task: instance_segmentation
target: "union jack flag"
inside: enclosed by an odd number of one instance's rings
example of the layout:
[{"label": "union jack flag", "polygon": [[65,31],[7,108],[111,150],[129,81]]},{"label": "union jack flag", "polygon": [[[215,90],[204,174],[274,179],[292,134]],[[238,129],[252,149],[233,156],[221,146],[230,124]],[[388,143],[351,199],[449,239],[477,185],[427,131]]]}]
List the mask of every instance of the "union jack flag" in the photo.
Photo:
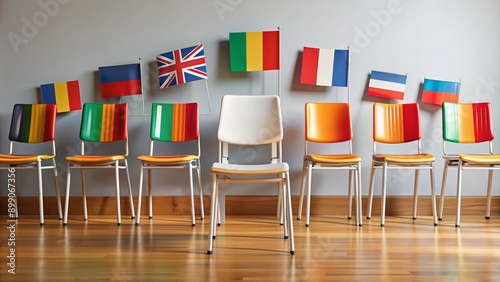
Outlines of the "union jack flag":
[{"label": "union jack flag", "polygon": [[157,56],[157,61],[159,81],[160,88],[165,88],[167,87],[208,78],[207,72],[203,44],[202,42],[201,44],[176,50],[161,54]]}]

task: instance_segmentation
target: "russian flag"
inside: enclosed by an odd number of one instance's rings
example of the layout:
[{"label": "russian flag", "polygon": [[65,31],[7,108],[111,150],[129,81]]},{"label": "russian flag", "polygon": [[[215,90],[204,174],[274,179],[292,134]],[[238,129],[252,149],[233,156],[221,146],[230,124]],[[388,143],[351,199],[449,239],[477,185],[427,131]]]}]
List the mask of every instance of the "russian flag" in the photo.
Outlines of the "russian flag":
[{"label": "russian flag", "polygon": [[77,110],[81,110],[81,102],[79,84],[79,80],[74,80],[76,81],[60,82],[40,85],[41,95],[41,104],[57,104],[57,113],[66,112]]},{"label": "russian flag", "polygon": [[422,102],[436,105],[441,106],[443,102],[458,103],[459,99],[459,95],[461,83],[459,82],[455,82],[443,81],[424,78],[424,83],[422,95]]},{"label": "russian flag", "polygon": [[406,75],[395,74],[393,73],[383,72],[372,70],[370,77],[368,89],[367,93],[368,95],[386,98],[403,100],[404,96],[405,89],[407,77]]},{"label": "russian flag", "polygon": [[100,88],[102,98],[108,98],[142,94],[141,73],[140,63],[132,64],[112,66],[99,67]]},{"label": "russian flag", "polygon": [[349,50],[339,50],[304,47],[303,52],[302,68],[301,73],[301,78],[300,82],[303,84],[317,85],[322,86],[328,86],[347,87],[348,75]]}]

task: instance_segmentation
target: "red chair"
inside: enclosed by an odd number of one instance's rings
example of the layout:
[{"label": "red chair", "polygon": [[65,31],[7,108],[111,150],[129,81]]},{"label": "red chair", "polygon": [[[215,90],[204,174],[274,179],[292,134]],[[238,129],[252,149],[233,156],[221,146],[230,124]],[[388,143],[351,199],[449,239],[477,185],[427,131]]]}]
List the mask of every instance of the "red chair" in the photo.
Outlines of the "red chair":
[{"label": "red chair", "polygon": [[[373,152],[370,179],[368,213],[367,218],[370,219],[372,210],[374,182],[374,176],[376,168],[382,170],[381,222],[381,226],[385,225],[386,192],[387,182],[387,174],[388,170],[395,170],[408,169],[415,170],[414,194],[413,209],[413,219],[417,218],[418,186],[419,174],[420,170],[428,170],[430,173],[432,210],[434,219],[434,225],[437,226],[436,206],[434,188],[434,168],[433,166],[435,159],[433,155],[421,152],[421,135],[420,112],[419,107],[417,103],[403,104],[393,104],[375,103],[373,107]],[[403,154],[381,153],[377,151],[377,144],[382,143],[388,145],[404,144],[410,142],[415,143],[416,147],[414,151]]]}]

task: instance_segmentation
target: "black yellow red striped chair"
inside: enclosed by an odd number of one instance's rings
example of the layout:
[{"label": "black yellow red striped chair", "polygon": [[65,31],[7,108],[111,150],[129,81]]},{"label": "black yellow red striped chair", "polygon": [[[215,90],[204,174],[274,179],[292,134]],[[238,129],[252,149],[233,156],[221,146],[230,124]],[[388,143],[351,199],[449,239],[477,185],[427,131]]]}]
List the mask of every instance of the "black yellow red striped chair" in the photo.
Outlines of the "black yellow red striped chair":
[{"label": "black yellow red striped chair", "polygon": [[[430,184],[433,219],[435,227],[437,224],[436,205],[434,189],[434,163],[435,159],[433,155],[421,152],[421,133],[420,110],[417,103],[401,104],[395,104],[375,103],[373,106],[373,152],[370,179],[369,194],[369,200],[367,216],[370,220],[372,209],[375,169],[382,169],[381,221],[381,226],[385,225],[386,192],[387,188],[387,174],[388,170],[399,170],[406,169],[415,170],[413,205],[413,219],[417,218],[418,186],[419,174],[420,170],[426,170],[430,171]],[[390,147],[395,147],[390,145],[402,144],[411,142],[416,144],[416,148],[413,152],[405,154],[394,154],[392,153],[384,154],[377,152],[377,143],[383,143]],[[401,150],[405,148],[398,148]]]},{"label": "black yellow red striped chair", "polygon": [[[312,173],[313,170],[346,170],[349,172],[348,199],[348,219],[351,219],[352,209],[352,189],[355,194],[356,220],[356,226],[362,226],[361,163],[361,156],[352,153],[352,126],[350,108],[349,103],[330,103],[308,102],[305,106],[305,150],[299,206],[297,219],[301,219],[305,186],[307,182],[306,228],[310,222],[311,191]],[[326,149],[332,151],[335,144],[339,145],[344,143],[348,143],[347,150],[341,151],[344,153],[329,154],[325,153]],[[313,143],[325,150],[320,153],[313,153],[308,151],[308,143]],[[351,185],[353,180],[355,185]],[[318,151],[317,146],[314,150]]]},{"label": "black yellow red striped chair", "polygon": [[[57,201],[59,215],[59,219],[62,219],[62,213],[58,179],[55,159],[56,153],[55,142],[56,104],[15,104],[13,109],[9,137],[9,154],[0,154],[0,169],[4,169],[8,170],[7,185],[8,201],[7,208],[9,212],[9,216],[14,215],[12,219],[18,219],[17,191],[20,187],[16,186],[17,171],[19,170],[32,169],[37,170],[37,176],[39,199],[39,205],[40,225],[44,225],[44,206],[43,187],[42,170],[49,169],[53,170],[54,184]],[[18,154],[22,147],[24,151],[32,149],[25,147],[17,146],[17,150],[14,150],[14,143],[23,143],[32,145],[39,144],[34,150],[42,150],[40,143],[46,143],[51,142],[51,152],[46,154]]]},{"label": "black yellow red striped chair", "polygon": [[[150,128],[150,150],[149,155],[142,155],[138,157],[141,162],[138,207],[137,212],[136,225],[140,225],[140,217],[142,197],[142,190],[144,169],[148,171],[148,188],[149,210],[149,218],[151,219],[153,215],[152,204],[152,169],[187,169],[189,173],[191,204],[192,225],[195,226],[195,211],[193,185],[193,170],[197,171],[200,201],[201,219],[204,219],[204,214],[203,195],[200,174],[200,147],[199,128],[198,107],[198,103],[179,103],[175,104],[159,103],[153,103],[152,108]],[[190,141],[197,142],[197,150],[192,154],[154,154],[154,142],[175,145],[172,143],[186,143]]]},{"label": "black yellow red striped chair", "polygon": [[[128,132],[127,128],[128,110],[126,103],[114,104],[85,103],[83,106],[80,131],[81,147],[81,154],[66,157],[67,169],[67,176],[65,206],[64,219],[64,225],[66,225],[68,220],[68,214],[70,190],[71,170],[81,170],[81,178],[83,198],[84,220],[88,219],[86,190],[85,183],[85,169],[101,169],[114,170],[116,185],[117,217],[117,224],[121,225],[120,189],[119,170],[125,170],[127,180],[132,219],[135,215],[127,161],[128,151]],[[123,154],[95,155],[91,155],[85,154],[86,142],[103,143],[115,142],[123,145]]]},{"label": "black yellow red striped chair", "polygon": [[[456,221],[455,226],[460,227],[461,201],[463,170],[488,170],[487,200],[486,207],[486,219],[490,218],[492,183],[493,171],[500,169],[500,154],[494,154],[492,142],[494,140],[492,111],[490,102],[462,103],[454,103],[444,102],[442,106],[443,149],[444,166],[442,184],[440,198],[440,204],[439,219],[442,219],[443,215],[445,191],[448,167],[458,167],[458,173],[456,197],[457,204],[456,209]],[[475,144],[484,144],[485,153],[480,154],[476,153],[471,153],[449,154],[446,150],[446,143],[450,143],[463,144]]]}]

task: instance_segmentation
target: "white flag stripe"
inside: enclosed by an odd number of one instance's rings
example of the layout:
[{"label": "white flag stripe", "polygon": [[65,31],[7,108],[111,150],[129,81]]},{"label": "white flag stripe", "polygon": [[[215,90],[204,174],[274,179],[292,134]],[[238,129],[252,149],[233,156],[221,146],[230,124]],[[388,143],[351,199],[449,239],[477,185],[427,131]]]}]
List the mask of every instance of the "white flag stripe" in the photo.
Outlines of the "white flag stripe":
[{"label": "white flag stripe", "polygon": [[400,92],[404,92],[405,90],[405,84],[397,83],[386,81],[371,79],[370,78],[369,87],[383,89]]},{"label": "white flag stripe", "polygon": [[324,86],[331,86],[332,84],[333,71],[334,55],[334,50],[330,49],[320,49],[319,54],[318,62],[317,79],[317,85]]}]

